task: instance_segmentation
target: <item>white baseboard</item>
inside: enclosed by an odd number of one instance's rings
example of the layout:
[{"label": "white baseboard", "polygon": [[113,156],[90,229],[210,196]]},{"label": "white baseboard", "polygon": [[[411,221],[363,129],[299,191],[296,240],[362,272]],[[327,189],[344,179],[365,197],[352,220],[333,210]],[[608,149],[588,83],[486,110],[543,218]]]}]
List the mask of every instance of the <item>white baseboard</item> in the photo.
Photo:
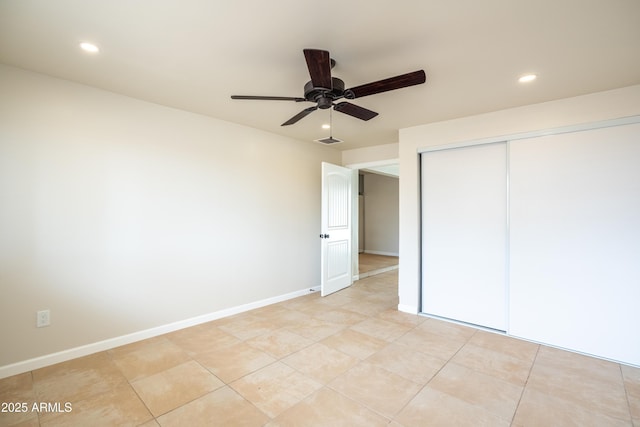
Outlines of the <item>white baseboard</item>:
[{"label": "white baseboard", "polygon": [[274,297],[202,315],[168,324],[97,342],[18,362],[0,367],[0,379],[48,366],[58,363],[85,356],[135,342],[193,326],[233,315],[280,302],[318,291],[321,287],[317,286]]},{"label": "white baseboard", "polygon": [[369,254],[379,255],[388,256],[394,256],[398,257],[399,255],[399,253],[389,252],[382,251],[368,250],[364,250],[364,253]]},{"label": "white baseboard", "polygon": [[400,304],[398,304],[398,311],[399,311],[411,314],[418,314],[418,309],[417,307]]}]

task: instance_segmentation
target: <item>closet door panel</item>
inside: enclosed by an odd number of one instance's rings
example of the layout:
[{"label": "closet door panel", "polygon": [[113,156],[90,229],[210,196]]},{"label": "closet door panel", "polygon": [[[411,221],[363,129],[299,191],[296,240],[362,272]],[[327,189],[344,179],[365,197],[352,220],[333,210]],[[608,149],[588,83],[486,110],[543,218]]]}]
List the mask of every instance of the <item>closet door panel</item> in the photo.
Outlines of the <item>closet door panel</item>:
[{"label": "closet door panel", "polygon": [[498,143],[422,153],[422,312],[505,331],[506,300],[505,295],[506,210],[506,143]]},{"label": "closet door panel", "polygon": [[638,337],[640,321],[640,124],[636,124],[534,138],[510,143],[510,259],[509,334],[603,357],[640,365],[640,341]]}]

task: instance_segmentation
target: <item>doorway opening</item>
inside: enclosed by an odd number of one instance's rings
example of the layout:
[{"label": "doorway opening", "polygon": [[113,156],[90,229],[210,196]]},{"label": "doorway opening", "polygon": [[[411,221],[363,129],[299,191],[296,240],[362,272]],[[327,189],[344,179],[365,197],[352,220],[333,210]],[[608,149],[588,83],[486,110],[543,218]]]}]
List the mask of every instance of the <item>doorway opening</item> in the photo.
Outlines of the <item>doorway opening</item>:
[{"label": "doorway opening", "polygon": [[358,200],[356,204],[358,213],[354,227],[358,234],[357,239],[353,239],[357,258],[356,280],[398,269],[399,258],[399,165],[396,161],[372,164],[358,165]]},{"label": "doorway opening", "polygon": [[359,268],[358,275],[360,279],[398,269],[399,261],[399,256],[378,255],[362,252],[358,254],[359,262]]}]

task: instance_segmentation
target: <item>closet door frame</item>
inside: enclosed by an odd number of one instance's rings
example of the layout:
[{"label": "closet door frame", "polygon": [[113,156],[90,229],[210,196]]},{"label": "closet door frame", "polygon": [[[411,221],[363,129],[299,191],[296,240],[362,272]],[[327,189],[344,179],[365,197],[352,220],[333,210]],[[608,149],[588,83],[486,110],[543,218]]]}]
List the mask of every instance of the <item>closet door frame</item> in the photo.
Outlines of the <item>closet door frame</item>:
[{"label": "closet door frame", "polygon": [[[470,140],[457,143],[427,146],[417,150],[419,169],[419,196],[422,197],[422,175],[420,154],[440,150],[458,148],[502,142],[506,141],[508,159],[510,155],[509,151],[512,142],[520,140],[552,135],[577,132],[640,123],[640,115],[632,116],[609,120],[538,130]],[[418,212],[421,220],[419,233],[421,237],[419,249],[420,259],[420,280],[418,300],[419,304],[419,314],[429,317],[439,317],[425,313],[422,306],[423,298],[423,267],[422,254],[424,246],[422,227],[422,212]],[[509,255],[509,237],[507,239],[507,267],[507,305],[510,298],[509,291],[510,285],[508,281],[510,275],[509,266],[510,262]],[[589,355],[614,360],[624,363],[634,363],[627,360],[617,359],[607,355],[594,353]],[[507,306],[506,330],[505,335],[512,336],[509,324],[510,320],[508,316],[509,307]],[[507,227],[508,237],[511,233],[509,221],[510,213],[507,209]],[[507,185],[509,190],[509,162],[507,162]],[[581,352],[581,349],[560,346],[561,348]],[[527,340],[537,342],[533,337],[520,336]],[[540,341],[541,344],[554,345],[550,343]],[[446,319],[459,323],[465,323],[452,319]],[[421,210],[423,205],[421,200],[419,204]],[[479,327],[475,325],[466,323],[470,326]],[[509,202],[506,207],[509,209]],[[509,197],[509,191],[506,196]]]}]

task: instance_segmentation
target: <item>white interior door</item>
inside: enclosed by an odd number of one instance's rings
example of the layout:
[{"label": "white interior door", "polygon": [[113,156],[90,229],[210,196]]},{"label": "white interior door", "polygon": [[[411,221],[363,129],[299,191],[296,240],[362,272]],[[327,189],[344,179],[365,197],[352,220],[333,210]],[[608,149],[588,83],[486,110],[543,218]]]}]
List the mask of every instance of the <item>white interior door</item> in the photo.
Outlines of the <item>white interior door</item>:
[{"label": "white interior door", "polygon": [[349,286],[352,284],[352,204],[352,182],[353,170],[324,162],[322,162],[322,200],[321,223],[321,295],[325,296]]},{"label": "white interior door", "polygon": [[422,263],[422,312],[501,330],[506,330],[506,243],[507,221],[506,195],[507,191],[506,170],[506,143],[498,143],[422,153],[422,222],[423,240]]}]

